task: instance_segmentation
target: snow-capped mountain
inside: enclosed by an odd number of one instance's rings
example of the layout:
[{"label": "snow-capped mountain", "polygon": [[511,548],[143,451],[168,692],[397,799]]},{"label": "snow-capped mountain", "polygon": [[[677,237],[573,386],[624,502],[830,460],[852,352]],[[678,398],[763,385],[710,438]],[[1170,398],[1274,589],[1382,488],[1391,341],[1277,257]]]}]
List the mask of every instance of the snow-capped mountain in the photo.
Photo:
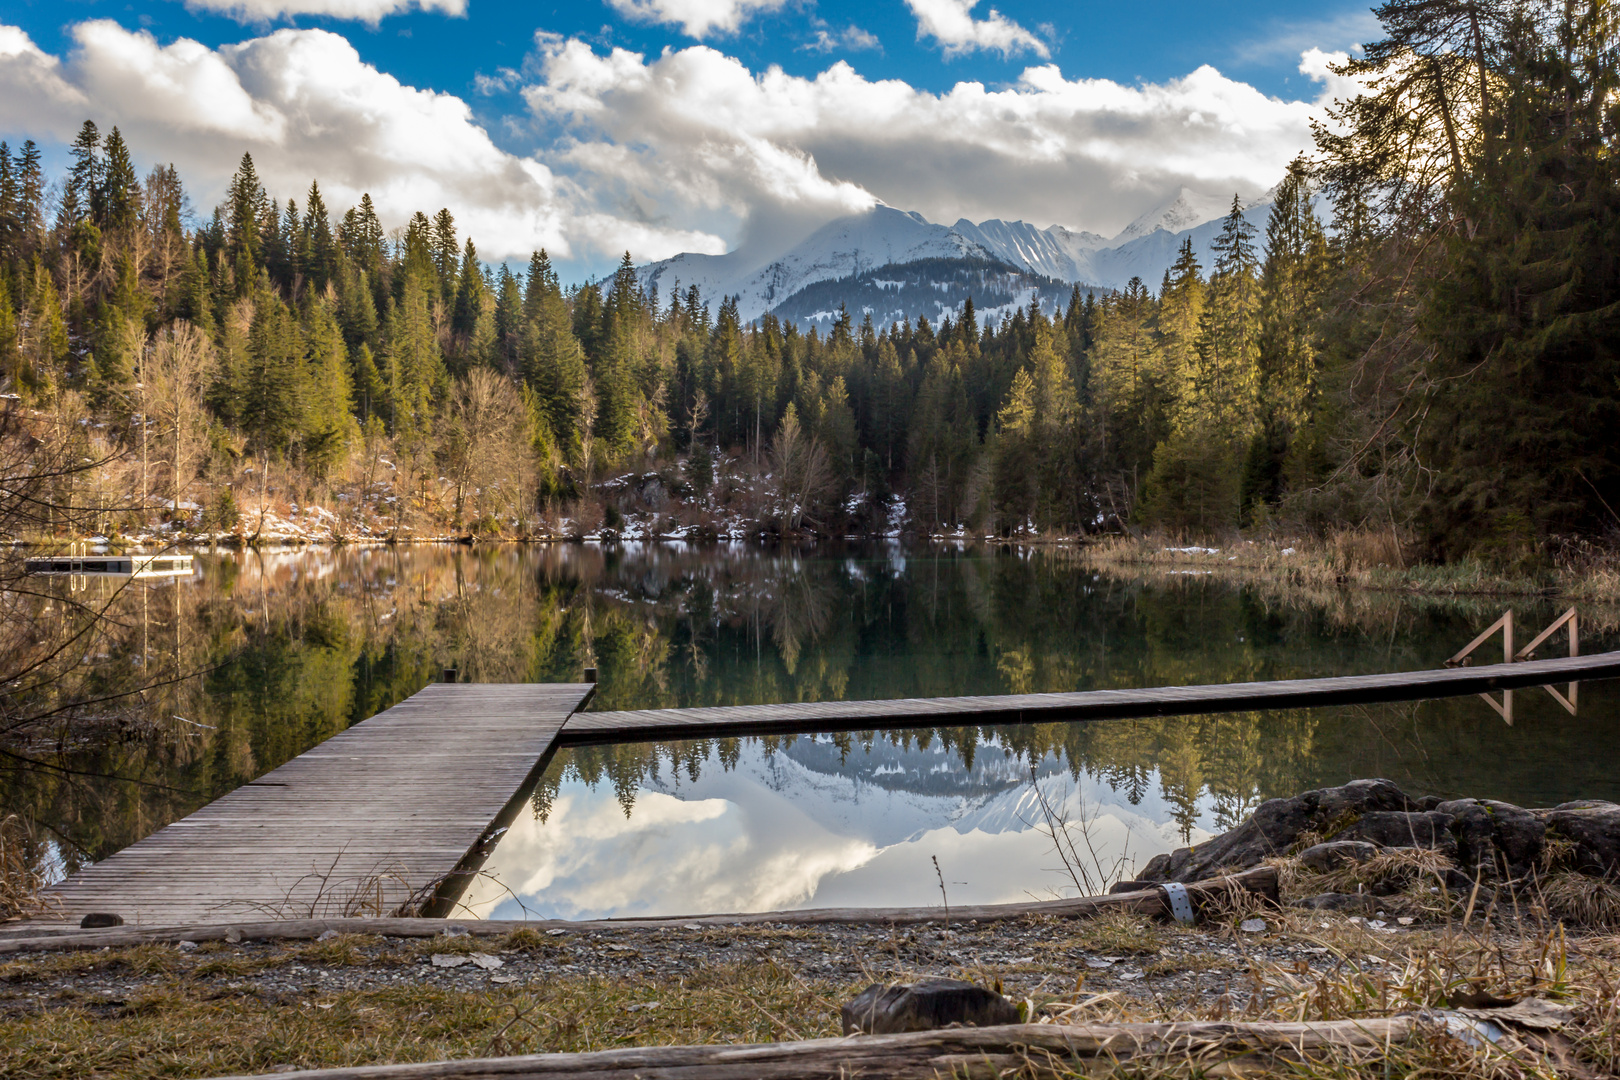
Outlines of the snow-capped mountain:
[{"label": "snow-capped mountain", "polygon": [[715,256],[687,253],[641,268],[642,287],[657,287],[661,295],[696,285],[704,298],[714,301],[723,296],[737,296],[740,316],[745,322],[760,317],[812,283],[850,278],[881,267],[934,259],[996,261],[994,252],[947,227],[927,222],[921,215],[880,204],[868,212],[832,220],[790,250],[762,265],[751,264],[738,252]]},{"label": "snow-capped mountain", "polygon": [[1142,215],[1132,222],[1113,239],[1112,246],[1116,247],[1160,231],[1176,234],[1204,223],[1222,218],[1229,212],[1233,200],[1229,197],[1210,196],[1182,187],[1171,199]]},{"label": "snow-capped mountain", "polygon": [[[695,285],[706,300],[735,295],[744,322],[771,313],[806,326],[825,321],[843,303],[851,312],[870,314],[878,326],[924,313],[937,322],[940,313],[959,310],[966,294],[984,314],[1039,297],[1043,303],[1065,296],[1071,284],[1102,290],[1121,288],[1134,276],[1155,290],[1184,239],[1190,237],[1207,271],[1213,260],[1209,249],[1233,200],[1182,188],[1163,203],[1137,218],[1112,239],[1055,225],[1042,229],[1027,222],[992,219],[975,224],[963,218],[950,227],[880,203],[867,212],[833,220],[787,251],[773,256],[683,254],[641,267],[642,285],[663,295]],[[1272,192],[1245,204],[1245,214],[1257,228],[1264,224]],[[964,289],[963,280],[973,274],[995,278],[995,296]],[[891,301],[908,287],[929,301]]]}]

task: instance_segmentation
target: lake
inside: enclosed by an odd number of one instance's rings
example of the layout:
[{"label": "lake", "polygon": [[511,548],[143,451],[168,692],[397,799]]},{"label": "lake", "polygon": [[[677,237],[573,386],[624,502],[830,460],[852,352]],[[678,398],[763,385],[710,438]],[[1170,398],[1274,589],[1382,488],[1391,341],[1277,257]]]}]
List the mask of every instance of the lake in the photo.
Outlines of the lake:
[{"label": "lake", "polygon": [[[101,578],[40,605],[41,626],[67,636],[79,603],[110,603],[117,622],[87,650],[75,686],[107,692],[145,680],[145,694],[112,700],[73,731],[36,731],[27,748],[62,768],[6,768],[5,809],[37,824],[37,858],[55,877],[115,851],[414,692],[448,666],[471,681],[577,681],[587,665],[601,672],[593,710],[1091,689],[1321,676],[1435,667],[1498,615],[1507,602],[1298,588],[1200,575],[1103,573],[1069,550],[873,546],[807,553],[740,547],[547,545],[474,548],[423,546],[201,554],[193,579],[125,588]],[[1414,793],[1488,797],[1539,806],[1577,797],[1620,799],[1620,700],[1611,684],[1584,684],[1575,718],[1542,690],[1517,691],[1512,726],[1477,697],[1408,704],[1168,718],[590,747],[558,753],[463,901],[475,915],[584,917],[870,905],[988,902],[1075,894],[1091,882],[1060,870],[1048,812],[1066,817],[1093,878],[1231,826],[1262,800],[1359,777],[1386,776]],[[1615,612],[1583,608],[1583,652],[1615,646]],[[1520,628],[1539,629],[1562,607],[1514,600]]]}]

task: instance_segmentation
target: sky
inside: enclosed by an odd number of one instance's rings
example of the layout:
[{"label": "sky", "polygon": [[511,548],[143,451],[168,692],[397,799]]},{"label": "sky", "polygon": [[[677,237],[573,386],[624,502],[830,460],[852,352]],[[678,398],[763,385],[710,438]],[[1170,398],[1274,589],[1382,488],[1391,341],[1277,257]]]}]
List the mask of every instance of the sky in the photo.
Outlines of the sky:
[{"label": "sky", "polygon": [[369,191],[388,227],[447,206],[486,260],[520,260],[544,246],[570,280],[606,272],[626,250],[640,263],[686,251],[775,253],[824,222],[883,202],[946,223],[995,217],[1111,234],[1185,186],[1207,194],[1259,194],[1280,179],[1289,159],[1310,147],[1310,124],[1332,100],[1355,90],[1327,67],[1379,33],[1363,2],[1060,2],[1042,0],[624,0],[522,3],[470,0],[0,0],[0,139],[36,139],[55,168],[84,119],[121,130],[141,167],[174,162],[201,217],[210,214],[243,153],[250,153],[272,196],[303,202],[312,179],[337,213]]}]

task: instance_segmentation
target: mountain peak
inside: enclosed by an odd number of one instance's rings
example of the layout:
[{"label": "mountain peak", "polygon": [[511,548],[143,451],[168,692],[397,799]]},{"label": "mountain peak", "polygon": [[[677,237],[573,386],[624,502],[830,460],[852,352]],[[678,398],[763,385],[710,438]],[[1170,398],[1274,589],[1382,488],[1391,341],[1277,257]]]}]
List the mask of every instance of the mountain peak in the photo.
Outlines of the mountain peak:
[{"label": "mountain peak", "polygon": [[1208,195],[1183,186],[1170,199],[1139,217],[1124,229],[1113,241],[1116,246],[1161,230],[1172,233],[1180,232],[1226,215],[1231,208],[1231,198]]}]

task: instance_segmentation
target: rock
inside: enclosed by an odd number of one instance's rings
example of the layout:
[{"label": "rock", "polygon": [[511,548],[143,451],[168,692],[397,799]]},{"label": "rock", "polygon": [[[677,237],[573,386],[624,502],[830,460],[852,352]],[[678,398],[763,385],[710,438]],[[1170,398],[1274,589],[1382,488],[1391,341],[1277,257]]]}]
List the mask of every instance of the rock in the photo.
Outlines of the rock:
[{"label": "rock", "polygon": [[481,954],[471,954],[471,962],[483,970],[495,970],[501,968],[505,962],[496,956]]},{"label": "rock", "polygon": [[1359,914],[1370,914],[1373,909],[1373,898],[1364,894],[1353,894],[1329,892],[1312,897],[1293,901],[1289,906],[1313,910],[1339,912],[1351,912]]},{"label": "rock", "polygon": [[446,925],[442,931],[443,936],[453,938],[467,936],[470,932],[467,927],[456,924]]},{"label": "rock", "polygon": [[1331,839],[1367,841],[1380,847],[1417,847],[1439,851],[1454,859],[1457,852],[1457,842],[1450,832],[1452,815],[1439,811],[1372,811],[1361,815],[1354,823],[1334,835]]},{"label": "rock", "polygon": [[[1368,814],[1388,812],[1411,813],[1420,805],[1388,779],[1357,780],[1341,786],[1310,791],[1291,798],[1269,800],[1256,809],[1253,815],[1236,828],[1194,848],[1184,848],[1153,858],[1137,876],[1142,880],[1191,882],[1253,867],[1265,859],[1290,851],[1305,830],[1336,836]],[[1345,835],[1345,839],[1372,839]]]},{"label": "rock", "polygon": [[847,1035],[856,1033],[885,1034],[936,1029],[955,1023],[978,1026],[1018,1023],[1019,1012],[1008,999],[988,989],[961,980],[928,978],[908,984],[872,984],[842,1008],[843,1032]]},{"label": "rock", "polygon": [[1540,814],[1548,832],[1575,843],[1574,867],[1584,873],[1607,876],[1620,876],[1620,807],[1613,803],[1596,800],[1581,800],[1562,804]]},{"label": "rock", "polygon": [[316,941],[321,942],[332,940],[341,935],[335,930],[331,929],[327,929],[317,936]]},{"label": "rock", "polygon": [[430,959],[431,966],[441,968],[455,968],[470,963],[470,957],[465,955],[445,954],[433,954]]},{"label": "rock", "polygon": [[241,942],[244,936],[241,930],[235,927],[229,927],[224,934],[224,940],[228,943],[236,944]]},{"label": "rock", "polygon": [[1258,918],[1243,920],[1239,925],[1239,931],[1246,933],[1261,933],[1265,932],[1267,928],[1267,924],[1264,919]]},{"label": "rock", "polygon": [[195,951],[199,947],[197,942],[188,940],[181,940],[176,945],[177,950],[183,952],[190,952]]},{"label": "rock", "polygon": [[1327,873],[1351,862],[1362,863],[1374,857],[1378,851],[1377,846],[1369,842],[1356,840],[1323,842],[1306,849],[1297,856],[1303,865],[1320,873]]},{"label": "rock", "polygon": [[1450,830],[1457,842],[1456,860],[1462,868],[1478,873],[1488,872],[1494,876],[1512,878],[1523,876],[1539,862],[1544,845],[1546,825],[1529,811],[1511,804],[1489,800],[1461,799],[1440,803],[1435,810],[1452,815]]},{"label": "rock", "polygon": [[119,914],[96,912],[87,914],[81,919],[80,927],[86,929],[115,927],[124,925],[124,920]]}]

